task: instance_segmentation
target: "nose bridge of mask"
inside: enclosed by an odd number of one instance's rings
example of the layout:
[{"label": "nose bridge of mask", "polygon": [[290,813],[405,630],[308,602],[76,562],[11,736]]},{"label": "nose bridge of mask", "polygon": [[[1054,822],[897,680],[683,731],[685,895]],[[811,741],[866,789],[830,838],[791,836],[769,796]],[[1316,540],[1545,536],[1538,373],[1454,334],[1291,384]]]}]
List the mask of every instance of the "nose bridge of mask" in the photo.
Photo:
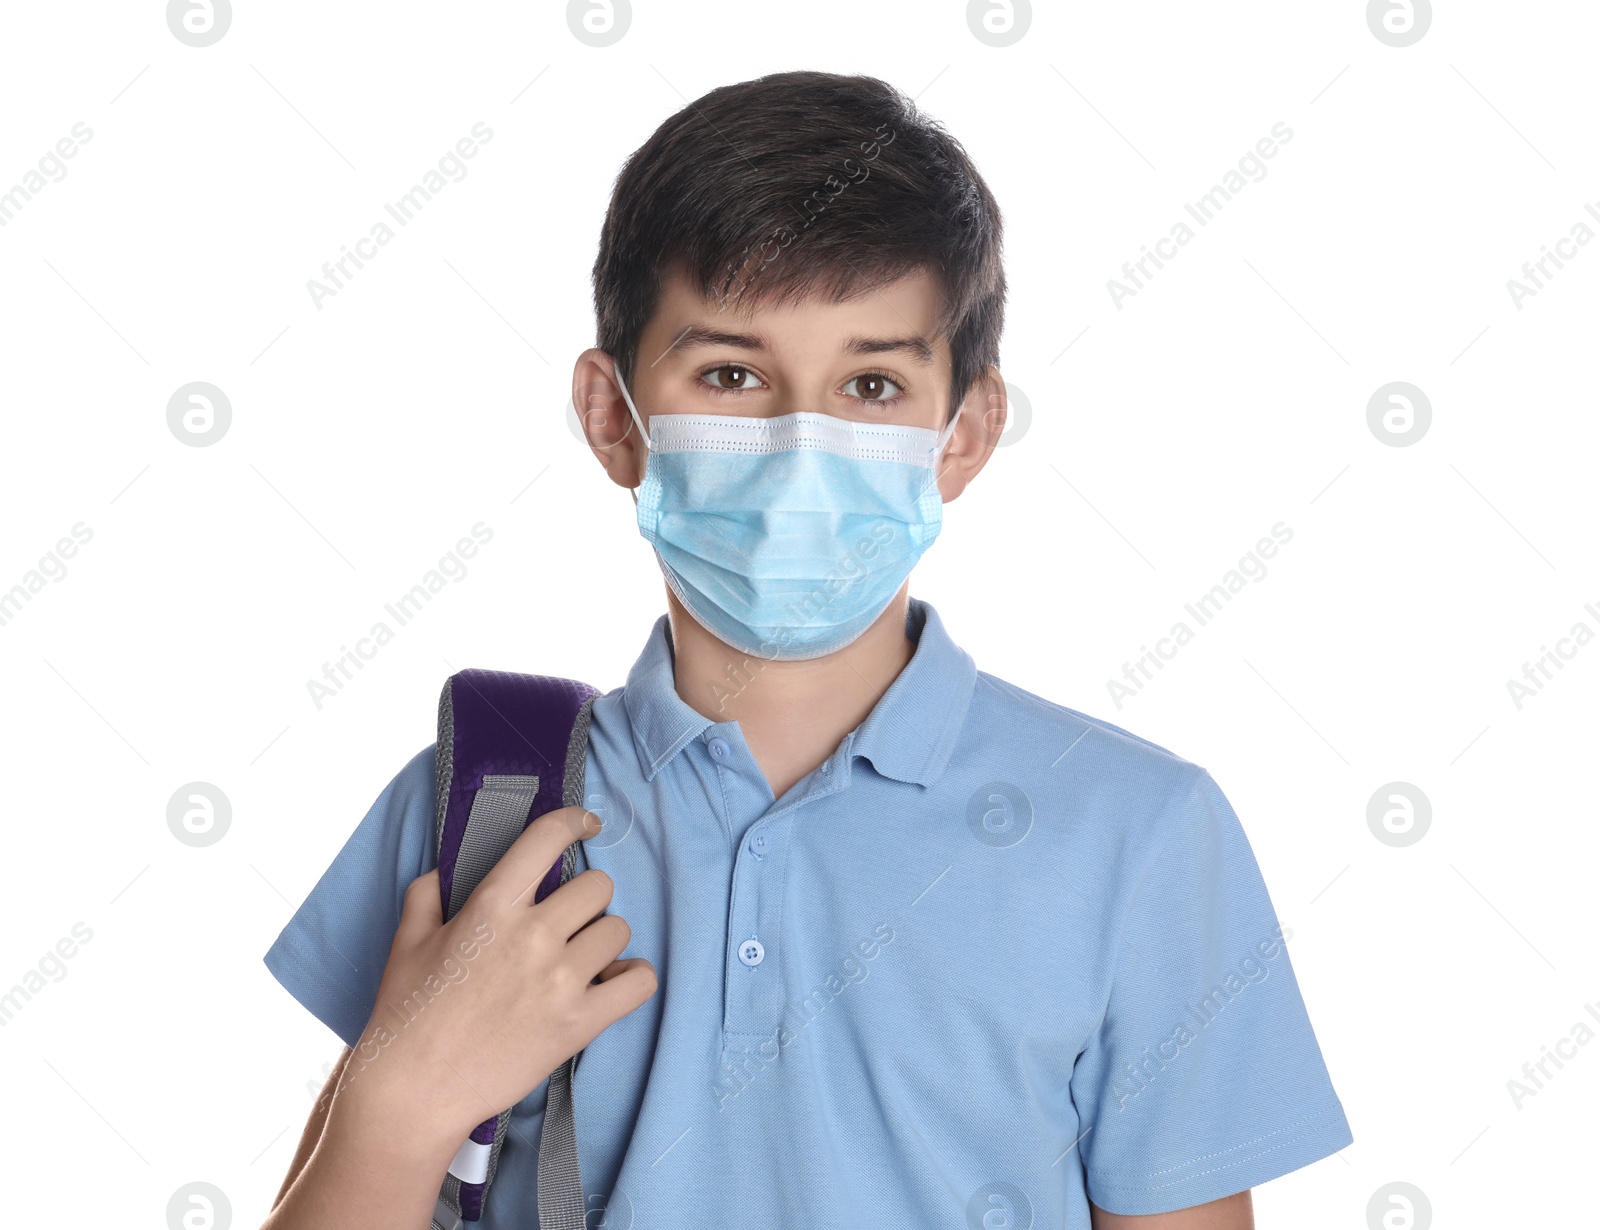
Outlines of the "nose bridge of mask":
[{"label": "nose bridge of mask", "polygon": [[[614,367],[614,376],[644,443],[648,451],[654,451],[650,435],[642,418],[620,373],[620,368]],[[942,455],[944,449],[952,435],[960,416],[958,407],[956,411],[938,433],[933,444],[930,448],[930,463],[936,462]],[[637,503],[637,492],[634,491],[634,502]]]}]

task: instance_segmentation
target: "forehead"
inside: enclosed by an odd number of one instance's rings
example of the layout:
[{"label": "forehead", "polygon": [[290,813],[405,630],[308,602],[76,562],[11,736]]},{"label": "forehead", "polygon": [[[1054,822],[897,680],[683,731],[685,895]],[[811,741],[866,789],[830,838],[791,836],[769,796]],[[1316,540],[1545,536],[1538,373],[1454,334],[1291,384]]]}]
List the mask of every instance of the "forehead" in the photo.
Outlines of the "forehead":
[{"label": "forehead", "polygon": [[876,339],[926,339],[928,361],[948,355],[948,345],[937,335],[943,297],[937,280],[926,270],[917,270],[894,282],[837,302],[820,293],[795,302],[759,299],[759,273],[752,289],[740,298],[723,301],[699,294],[680,268],[666,272],[656,310],[644,333],[654,341],[669,344],[687,329],[759,337],[774,351],[793,348],[863,349],[854,343]]}]

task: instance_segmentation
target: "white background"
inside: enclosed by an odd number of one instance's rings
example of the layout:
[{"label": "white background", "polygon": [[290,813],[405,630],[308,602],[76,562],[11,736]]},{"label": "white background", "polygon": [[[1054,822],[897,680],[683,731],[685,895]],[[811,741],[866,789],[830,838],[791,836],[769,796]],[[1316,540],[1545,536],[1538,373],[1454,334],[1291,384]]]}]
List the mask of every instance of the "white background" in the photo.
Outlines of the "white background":
[{"label": "white background", "polygon": [[[1587,645],[1519,709],[1505,684],[1600,604],[1594,541],[1596,243],[1517,306],[1506,283],[1600,204],[1593,98],[1595,6],[1452,3],[1405,49],[1375,38],[1361,3],[1040,5],[1024,38],[998,49],[975,38],[960,4],[827,2],[790,6],[637,2],[625,38],[597,49],[574,37],[560,5],[238,4],[226,37],[202,49],[178,41],[157,3],[7,7],[0,46],[0,193],[82,121],[93,139],[1,229],[0,591],[20,582],[78,521],[94,536],[0,631],[9,858],[0,987],[18,981],[80,921],[94,936],[0,1031],[13,1209],[57,1201],[63,1224],[165,1225],[168,1197],[197,1179],[224,1190],[240,1227],[264,1217],[337,1041],[273,982],[259,959],[383,785],[431,736],[439,683],[468,664],[567,675],[619,686],[665,599],[626,492],[609,484],[564,421],[573,357],[594,340],[588,276],[613,175],[659,122],[711,88],[767,72],[808,67],[886,76],[962,139],[1003,207],[1010,290],[1002,369],[1032,411],[964,497],[912,582],[984,670],[1141,734],[1210,769],[1240,813],[1293,944],[1295,966],[1355,1144],[1255,1193],[1261,1226],[1363,1227],[1372,1194],[1396,1179],[1425,1191],[1438,1226],[1547,1225],[1590,1216],[1600,1045],[1587,1045],[1518,1109],[1506,1084],[1597,1006],[1594,761],[1600,644]],[[305,686],[480,520],[495,536],[449,588],[319,710]],[[480,120],[495,133],[468,168],[320,311],[305,287]],[[1140,693],[1118,706],[1106,684],[1281,520],[1294,538]],[[1115,306],[1106,285],[1281,121],[1294,138],[1140,293]],[[191,380],[225,390],[233,424],[218,444],[189,448],[167,428],[167,399]],[[168,831],[167,800],[189,781],[213,782],[233,805],[224,839],[193,849]],[[1368,429],[1367,399],[1391,380],[1426,391],[1433,424],[1417,444],[1393,448]],[[1434,818],[1422,841],[1397,849],[1368,829],[1368,798],[1394,780],[1424,791]]]}]

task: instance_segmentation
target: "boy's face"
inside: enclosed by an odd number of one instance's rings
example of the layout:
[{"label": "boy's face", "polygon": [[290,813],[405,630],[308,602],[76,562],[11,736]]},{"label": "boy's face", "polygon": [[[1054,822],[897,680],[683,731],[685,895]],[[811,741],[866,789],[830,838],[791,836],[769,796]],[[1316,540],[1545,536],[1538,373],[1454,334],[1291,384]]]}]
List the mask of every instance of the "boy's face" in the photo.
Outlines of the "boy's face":
[{"label": "boy's face", "polygon": [[[935,335],[941,295],[933,277],[920,272],[841,304],[812,299],[797,304],[731,308],[699,296],[679,272],[666,278],[656,312],[642,333],[630,391],[647,428],[653,414],[717,414],[769,417],[804,411],[830,414],[850,420],[940,429],[948,420],[951,359],[948,343]],[[642,480],[648,455],[614,380],[611,358],[594,348],[578,356],[572,390],[589,443],[613,481],[632,488]],[[950,439],[938,483],[945,502],[955,498],[984,465],[1005,423],[1005,391],[998,372],[991,367],[974,386],[963,403],[962,421]]]}]

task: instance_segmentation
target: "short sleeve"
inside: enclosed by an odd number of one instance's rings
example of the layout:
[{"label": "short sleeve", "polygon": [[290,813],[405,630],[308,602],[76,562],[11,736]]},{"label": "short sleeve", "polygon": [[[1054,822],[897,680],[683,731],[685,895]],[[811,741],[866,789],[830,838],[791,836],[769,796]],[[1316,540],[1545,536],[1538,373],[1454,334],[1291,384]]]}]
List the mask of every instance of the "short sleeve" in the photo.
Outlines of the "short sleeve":
[{"label": "short sleeve", "polygon": [[264,957],[267,968],[294,998],[353,1047],[371,1017],[381,978],[398,927],[405,890],[413,880],[434,868],[434,751],[432,745],[408,762],[378,797]]},{"label": "short sleeve", "polygon": [[1207,772],[1199,768],[1189,788],[1174,796],[1155,836],[1161,844],[1125,911],[1104,1018],[1074,1067],[1071,1083],[1089,1198],[1106,1211],[1130,1216],[1168,1212],[1212,1201],[1274,1179],[1346,1147],[1353,1140],[1302,1001],[1285,942],[1293,932],[1280,926],[1249,843],[1229,802]]}]

